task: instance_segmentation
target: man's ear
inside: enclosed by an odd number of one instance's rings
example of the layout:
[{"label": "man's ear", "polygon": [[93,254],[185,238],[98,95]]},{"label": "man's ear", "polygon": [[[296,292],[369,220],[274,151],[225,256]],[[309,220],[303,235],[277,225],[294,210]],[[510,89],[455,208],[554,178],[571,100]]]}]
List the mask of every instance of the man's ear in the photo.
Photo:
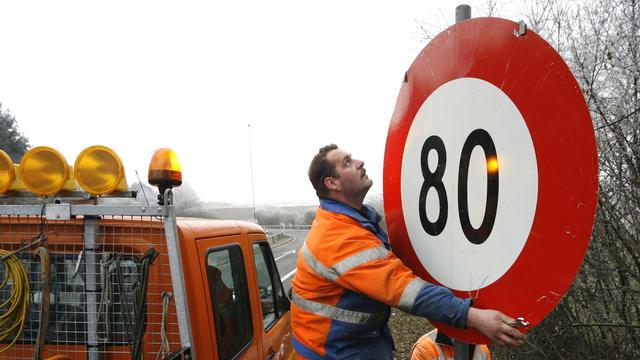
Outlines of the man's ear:
[{"label": "man's ear", "polygon": [[338,179],[331,177],[326,177],[323,182],[326,188],[332,191],[340,191],[341,187]]}]

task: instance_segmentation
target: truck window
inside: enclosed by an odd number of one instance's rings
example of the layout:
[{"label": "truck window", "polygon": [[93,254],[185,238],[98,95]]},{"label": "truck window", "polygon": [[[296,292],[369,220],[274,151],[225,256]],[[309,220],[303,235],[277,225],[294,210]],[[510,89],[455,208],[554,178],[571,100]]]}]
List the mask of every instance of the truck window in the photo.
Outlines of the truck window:
[{"label": "truck window", "polygon": [[267,242],[260,242],[253,245],[254,260],[255,262],[260,293],[260,300],[262,307],[263,321],[263,325],[265,329],[269,328],[275,323],[277,319],[290,308],[280,281],[278,271],[269,247]]},{"label": "truck window", "polygon": [[246,276],[244,263],[240,246],[234,245],[210,250],[207,254],[207,273],[217,339],[219,359],[231,359],[241,352],[251,340],[253,331]]}]

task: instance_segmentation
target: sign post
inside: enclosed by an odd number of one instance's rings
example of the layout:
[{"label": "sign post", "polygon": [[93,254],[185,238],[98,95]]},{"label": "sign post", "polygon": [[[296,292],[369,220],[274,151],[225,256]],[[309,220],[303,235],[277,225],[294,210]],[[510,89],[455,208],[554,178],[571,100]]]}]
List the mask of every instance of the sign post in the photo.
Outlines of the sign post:
[{"label": "sign post", "polygon": [[[558,53],[537,34],[512,21],[495,18],[476,18],[459,22],[436,36],[417,57],[405,76],[390,124],[385,151],[384,176],[384,201],[389,233],[395,253],[423,279],[451,288],[458,297],[473,298],[475,307],[497,309],[514,318],[522,317],[535,327],[562,299],[581,265],[591,234],[597,201],[598,174],[595,138],[590,116],[579,85]],[[458,329],[435,322],[439,330],[460,341],[478,344],[489,341],[474,329]]]},{"label": "sign post", "polygon": [[[469,344],[452,338],[452,342],[454,346],[454,360],[471,360],[476,349],[476,346],[473,344]],[[456,8],[456,24],[471,18],[471,7],[468,5],[458,5]]]}]

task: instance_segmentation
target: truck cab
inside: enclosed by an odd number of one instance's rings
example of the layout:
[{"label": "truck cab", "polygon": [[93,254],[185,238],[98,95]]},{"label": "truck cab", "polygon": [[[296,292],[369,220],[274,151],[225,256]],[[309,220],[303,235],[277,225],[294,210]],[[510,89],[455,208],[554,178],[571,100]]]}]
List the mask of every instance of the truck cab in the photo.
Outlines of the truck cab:
[{"label": "truck cab", "polygon": [[203,318],[206,313],[207,322],[201,321],[192,326],[195,352],[216,354],[221,359],[233,359],[238,357],[244,359],[282,359],[291,352],[290,305],[281,283],[276,264],[264,231],[257,224],[243,222],[194,219],[179,219],[178,224],[184,258],[199,260],[189,262],[185,282],[190,311]]},{"label": "truck cab", "polygon": [[[284,291],[266,232],[253,222],[175,217],[171,186],[160,187],[159,204],[123,204],[107,200],[135,197],[122,184],[122,176],[104,176],[96,172],[108,170],[112,151],[102,146],[91,174],[77,172],[82,160],[76,160],[75,171],[61,171],[65,167],[49,163],[66,161],[47,149],[33,148],[44,154],[24,154],[40,163],[49,162],[38,177],[36,170],[19,168],[30,164],[23,160],[19,166],[6,161],[0,150],[0,280],[0,304],[4,304],[2,330],[11,329],[0,334],[0,359],[286,359],[292,358],[289,300]],[[112,178],[113,186],[105,193],[86,183],[95,178]],[[46,181],[62,178],[59,189]],[[175,178],[175,170],[169,173]]]}]

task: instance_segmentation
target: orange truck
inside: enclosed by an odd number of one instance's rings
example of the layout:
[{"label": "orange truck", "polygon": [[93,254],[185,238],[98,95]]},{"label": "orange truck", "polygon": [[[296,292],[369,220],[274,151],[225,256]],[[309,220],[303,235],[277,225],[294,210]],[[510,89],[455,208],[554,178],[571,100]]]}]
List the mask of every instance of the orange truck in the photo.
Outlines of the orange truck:
[{"label": "orange truck", "polygon": [[103,146],[94,146],[84,150],[71,168],[60,153],[49,147],[37,147],[27,151],[18,166],[0,150],[0,313],[0,359],[289,359],[294,357],[291,342],[289,300],[284,291],[265,231],[259,225],[249,222],[175,217],[172,188],[181,184],[181,174],[175,153],[163,148],[154,154],[149,170],[149,182],[160,189],[158,204],[123,204],[122,198],[136,197],[127,188],[120,159],[112,150]]}]

